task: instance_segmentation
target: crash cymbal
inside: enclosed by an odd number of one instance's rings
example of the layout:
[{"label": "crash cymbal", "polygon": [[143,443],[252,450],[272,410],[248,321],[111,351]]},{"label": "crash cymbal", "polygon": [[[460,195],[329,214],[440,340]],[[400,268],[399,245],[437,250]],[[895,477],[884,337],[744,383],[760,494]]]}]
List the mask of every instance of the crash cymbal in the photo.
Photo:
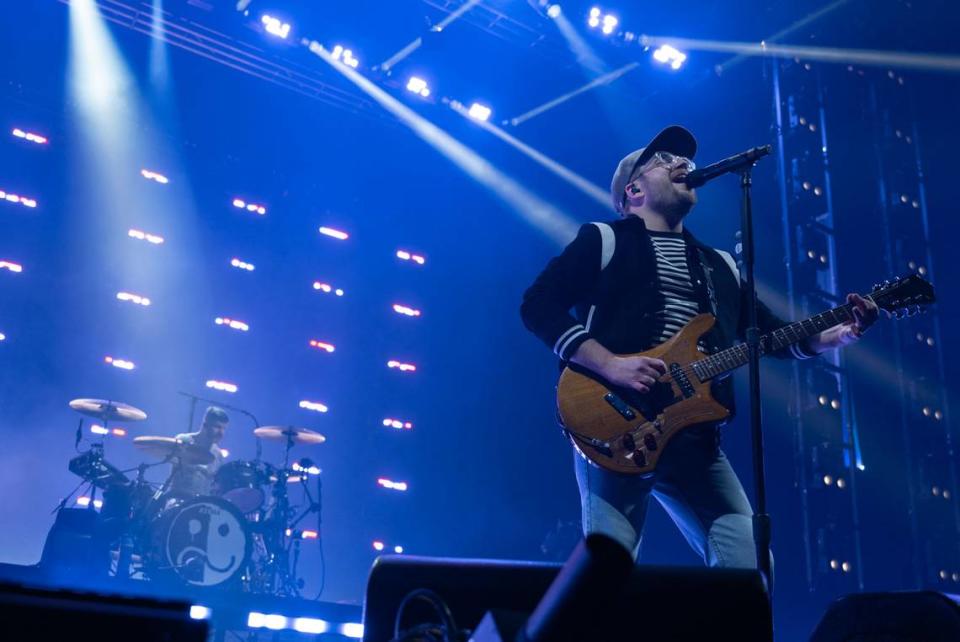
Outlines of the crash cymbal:
[{"label": "crash cymbal", "polygon": [[274,440],[288,441],[288,439],[294,443],[307,445],[323,443],[326,439],[324,435],[308,429],[291,426],[263,426],[255,429],[254,434],[259,438]]},{"label": "crash cymbal", "polygon": [[211,463],[215,456],[209,451],[183,443],[172,437],[154,436],[140,436],[133,439],[133,445],[138,449],[151,456],[164,459],[177,456],[183,464],[199,465]]},{"label": "crash cymbal", "polygon": [[69,406],[78,413],[105,421],[141,421],[147,419],[147,414],[143,411],[130,405],[120,402],[97,399],[76,399],[69,402]]}]

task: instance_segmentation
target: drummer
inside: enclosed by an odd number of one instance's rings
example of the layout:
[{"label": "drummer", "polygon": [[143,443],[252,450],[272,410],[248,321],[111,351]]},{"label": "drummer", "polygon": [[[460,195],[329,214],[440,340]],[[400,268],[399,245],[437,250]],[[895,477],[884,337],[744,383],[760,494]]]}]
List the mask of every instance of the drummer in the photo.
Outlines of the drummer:
[{"label": "drummer", "polygon": [[211,406],[206,409],[200,430],[196,432],[178,434],[175,439],[188,449],[202,452],[209,451],[213,459],[207,463],[194,463],[182,458],[180,464],[174,466],[169,482],[169,488],[172,493],[187,495],[210,495],[213,480],[224,459],[224,454],[219,446],[229,422],[229,417],[222,408]]}]

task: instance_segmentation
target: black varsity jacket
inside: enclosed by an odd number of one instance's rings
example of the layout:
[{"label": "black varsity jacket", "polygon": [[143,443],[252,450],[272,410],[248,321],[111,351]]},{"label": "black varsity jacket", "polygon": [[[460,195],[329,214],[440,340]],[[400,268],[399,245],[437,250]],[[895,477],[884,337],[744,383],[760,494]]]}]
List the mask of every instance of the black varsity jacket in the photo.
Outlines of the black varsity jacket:
[{"label": "black varsity jacket", "polygon": [[[524,294],[520,312],[525,326],[558,355],[563,367],[585,340],[593,338],[615,354],[637,353],[648,349],[654,344],[657,332],[655,312],[662,308],[653,243],[642,219],[635,215],[607,223],[582,224],[575,239],[556,257],[552,259]],[[703,349],[710,354],[726,348],[743,339],[747,321],[747,293],[741,285],[736,265],[731,255],[702,244],[685,228],[687,262],[700,311],[713,314],[718,319],[713,329],[705,335]],[[787,324],[761,302],[758,306],[758,326],[762,335]],[[735,409],[730,377],[713,382],[713,396],[733,413]],[[804,345],[792,345],[771,354],[781,358],[809,358],[816,355]]]}]

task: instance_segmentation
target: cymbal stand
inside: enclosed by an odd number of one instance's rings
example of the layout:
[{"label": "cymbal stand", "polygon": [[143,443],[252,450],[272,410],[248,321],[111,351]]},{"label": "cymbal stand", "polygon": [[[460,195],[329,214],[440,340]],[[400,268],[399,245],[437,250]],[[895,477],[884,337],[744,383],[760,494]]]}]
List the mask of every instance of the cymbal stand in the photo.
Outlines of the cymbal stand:
[{"label": "cymbal stand", "polygon": [[278,595],[290,595],[297,596],[299,591],[294,580],[291,576],[290,567],[289,547],[285,541],[288,529],[287,524],[290,517],[290,509],[287,488],[289,477],[289,470],[285,468],[277,471],[277,480],[272,491],[274,502],[270,515],[266,522],[264,531],[266,548],[269,554],[268,563],[268,589]]}]

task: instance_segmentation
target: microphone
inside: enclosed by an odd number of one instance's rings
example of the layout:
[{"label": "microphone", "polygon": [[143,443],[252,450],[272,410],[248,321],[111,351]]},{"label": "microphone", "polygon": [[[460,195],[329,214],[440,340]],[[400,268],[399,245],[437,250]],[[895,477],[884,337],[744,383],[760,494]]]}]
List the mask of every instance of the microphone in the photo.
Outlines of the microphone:
[{"label": "microphone", "polygon": [[685,176],[684,181],[689,188],[696,188],[717,177],[724,174],[737,171],[752,165],[758,160],[771,152],[771,145],[764,145],[740,153],[703,168],[692,171]]}]

